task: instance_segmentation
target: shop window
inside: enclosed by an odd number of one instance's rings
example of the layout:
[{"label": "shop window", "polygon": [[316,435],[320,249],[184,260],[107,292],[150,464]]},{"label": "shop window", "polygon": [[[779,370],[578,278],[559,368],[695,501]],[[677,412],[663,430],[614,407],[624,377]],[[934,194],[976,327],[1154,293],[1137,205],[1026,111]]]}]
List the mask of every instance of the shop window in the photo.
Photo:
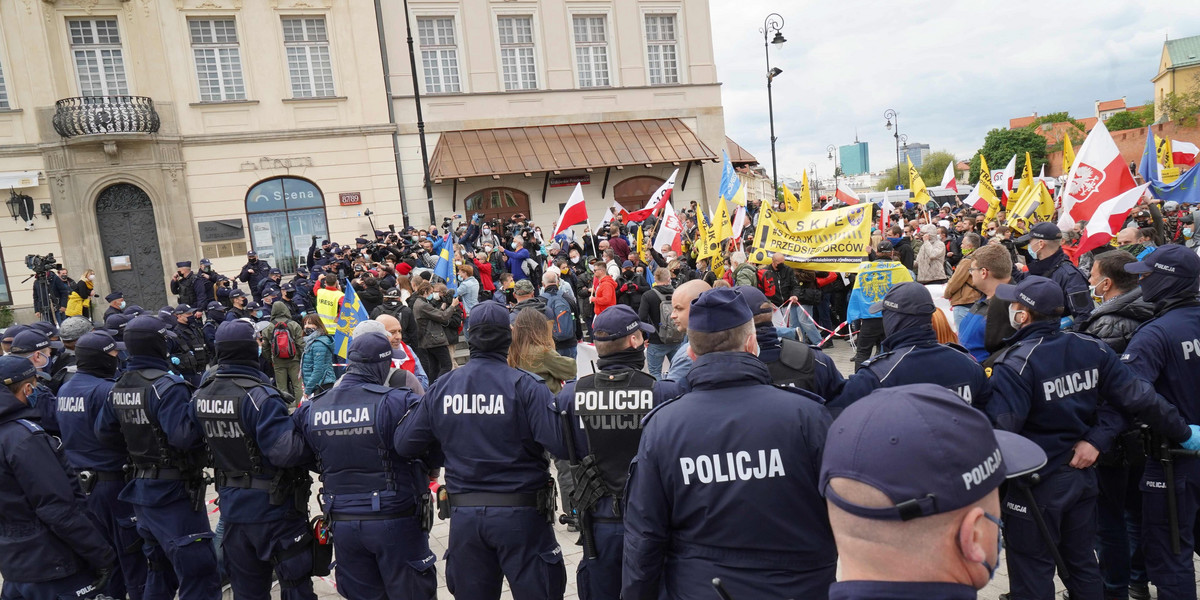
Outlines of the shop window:
[{"label": "shop window", "polygon": [[637,176],[626,179],[615,185],[613,189],[614,197],[620,205],[630,212],[641,210],[665,180],[650,176]]},{"label": "shop window", "polygon": [[527,194],[518,190],[510,188],[489,188],[474,193],[467,197],[464,204],[467,218],[471,218],[475,213],[482,213],[485,219],[499,218],[505,220],[518,213],[529,216],[529,198]]},{"label": "shop window", "polygon": [[262,181],[251,187],[246,196],[246,209],[250,231],[250,243],[260,259],[265,261],[287,273],[292,272],[298,266],[304,264],[314,235],[319,239],[328,239],[328,228],[323,193],[314,183],[304,179],[292,177],[280,177]]}]

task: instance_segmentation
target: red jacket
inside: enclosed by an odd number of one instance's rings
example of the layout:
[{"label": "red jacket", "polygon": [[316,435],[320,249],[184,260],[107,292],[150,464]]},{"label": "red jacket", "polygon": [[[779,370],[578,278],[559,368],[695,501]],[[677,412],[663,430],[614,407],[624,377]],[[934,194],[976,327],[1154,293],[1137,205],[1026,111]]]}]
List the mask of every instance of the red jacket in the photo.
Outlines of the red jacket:
[{"label": "red jacket", "polygon": [[481,262],[477,257],[472,260],[476,270],[476,275],[484,291],[489,293],[494,292],[496,288],[493,281],[492,274],[492,267],[491,263]]},{"label": "red jacket", "polygon": [[617,285],[615,280],[606,273],[595,283],[594,303],[594,313],[597,315],[601,314],[604,310],[616,304],[617,301],[616,294]]}]

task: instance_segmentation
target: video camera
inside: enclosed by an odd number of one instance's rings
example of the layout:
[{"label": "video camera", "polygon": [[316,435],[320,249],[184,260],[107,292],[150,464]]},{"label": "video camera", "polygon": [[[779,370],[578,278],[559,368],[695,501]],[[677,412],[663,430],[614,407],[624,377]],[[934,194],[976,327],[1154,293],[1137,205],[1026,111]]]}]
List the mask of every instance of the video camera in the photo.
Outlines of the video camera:
[{"label": "video camera", "polygon": [[53,253],[42,256],[32,254],[25,257],[25,263],[28,269],[29,269],[39,276],[49,271],[61,269],[62,265],[57,263]]}]

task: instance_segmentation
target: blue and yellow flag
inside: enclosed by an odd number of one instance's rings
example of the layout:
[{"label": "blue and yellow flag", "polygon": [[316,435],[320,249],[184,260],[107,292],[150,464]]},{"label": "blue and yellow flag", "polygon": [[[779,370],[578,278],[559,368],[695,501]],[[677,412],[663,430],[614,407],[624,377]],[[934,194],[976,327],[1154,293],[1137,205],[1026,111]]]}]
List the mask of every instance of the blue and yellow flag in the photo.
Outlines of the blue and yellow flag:
[{"label": "blue and yellow flag", "polygon": [[339,313],[334,336],[334,346],[339,357],[346,358],[348,354],[348,347],[353,337],[353,330],[359,323],[369,320],[369,316],[357,295],[352,285],[347,285],[345,295]]},{"label": "blue and yellow flag", "polygon": [[741,206],[746,206],[746,191],[726,152],[722,150],[723,162],[723,166],[721,180],[719,190],[719,199],[723,199]]},{"label": "blue and yellow flag", "polygon": [[883,299],[884,295],[894,286],[900,283],[913,281],[911,273],[903,264],[897,261],[883,262],[874,261],[862,263],[849,300],[847,310],[847,321],[869,318],[879,318],[883,315],[879,313],[872,314],[867,311],[870,305]]},{"label": "blue and yellow flag", "polygon": [[441,250],[438,257],[438,261],[435,267],[434,274],[446,281],[446,287],[450,290],[456,290],[457,285],[453,259],[453,247],[456,240],[451,233],[447,233],[443,241]]}]

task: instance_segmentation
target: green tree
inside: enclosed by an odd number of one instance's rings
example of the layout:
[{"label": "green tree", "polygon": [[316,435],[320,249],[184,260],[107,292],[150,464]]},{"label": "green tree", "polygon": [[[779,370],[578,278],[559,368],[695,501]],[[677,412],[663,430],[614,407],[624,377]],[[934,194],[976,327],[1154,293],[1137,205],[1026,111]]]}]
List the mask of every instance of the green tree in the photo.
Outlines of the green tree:
[{"label": "green tree", "polygon": [[1146,127],[1152,123],[1154,119],[1154,106],[1152,102],[1148,102],[1137,111],[1128,111],[1115,114],[1109,117],[1105,124],[1110,131],[1116,131]]},{"label": "green tree", "polygon": [[1197,91],[1186,93],[1173,92],[1165,96],[1160,103],[1159,110],[1171,121],[1177,121],[1187,127],[1195,127],[1200,113],[1200,73],[1193,78]]},{"label": "green tree", "polygon": [[1029,152],[1032,163],[1032,170],[1036,174],[1047,161],[1047,140],[1030,129],[1024,128],[1012,130],[996,128],[990,131],[986,136],[983,148],[972,157],[969,181],[973,184],[978,183],[980,167],[980,153],[986,158],[990,169],[1003,169],[1014,155],[1018,156],[1016,175],[1019,177],[1024,167],[1024,153]]},{"label": "green tree", "polygon": [[1035,118],[1033,122],[1025,128],[1035,132],[1042,124],[1065,122],[1070,123],[1076,127],[1080,132],[1085,130],[1083,123],[1071,117],[1068,113],[1064,111],[1045,115]]},{"label": "green tree", "polygon": [[[947,165],[955,159],[954,155],[947,151],[944,150],[930,153],[922,162],[922,166],[917,169],[926,186],[934,186],[939,185]],[[898,179],[894,166],[881,179],[875,186],[876,192],[896,188]],[[902,162],[899,183],[907,190],[910,186],[906,164]]]}]

